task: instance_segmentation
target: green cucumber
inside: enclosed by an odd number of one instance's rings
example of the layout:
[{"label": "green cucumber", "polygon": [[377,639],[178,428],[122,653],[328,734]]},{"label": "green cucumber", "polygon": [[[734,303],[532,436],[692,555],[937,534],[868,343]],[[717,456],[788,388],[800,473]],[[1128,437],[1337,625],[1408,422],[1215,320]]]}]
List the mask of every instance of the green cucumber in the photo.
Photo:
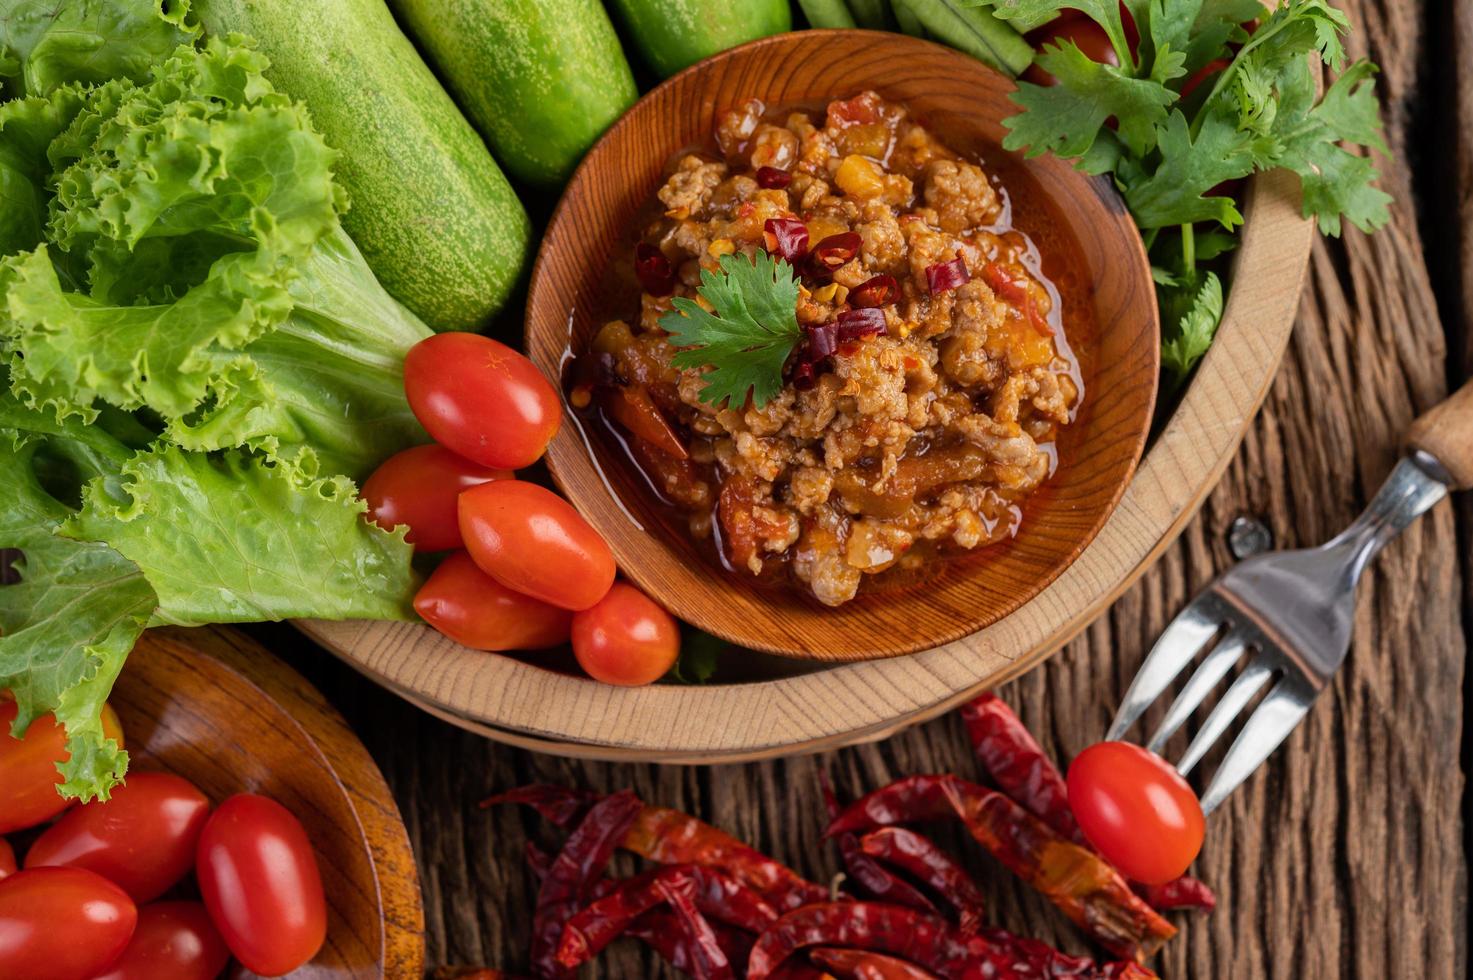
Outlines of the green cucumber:
[{"label": "green cucumber", "polygon": [[197,0],[193,5],[207,31],[220,36],[236,31],[254,37],[272,64],[267,76],[282,90],[306,104],[325,139],[342,153],[334,172],[351,199],[342,223],[387,291],[435,329],[476,329],[487,325],[519,282],[529,254],[531,230],[527,213],[482,141],[403,34],[381,0]]},{"label": "green cucumber", "polygon": [[903,4],[920,22],[931,36],[1009,75],[1015,77],[1030,65],[1034,56],[1033,48],[1015,28],[995,16],[991,9],[964,6],[960,0],[899,0],[896,7],[897,15]]},{"label": "green cucumber", "polygon": [[562,184],[593,142],[638,98],[635,82],[607,13],[598,0],[389,0],[392,9],[490,145],[498,161],[517,179],[543,186]]},{"label": "green cucumber", "polygon": [[625,28],[646,62],[662,77],[668,77],[702,59],[751,40],[792,30],[791,13],[787,0],[611,0]]}]

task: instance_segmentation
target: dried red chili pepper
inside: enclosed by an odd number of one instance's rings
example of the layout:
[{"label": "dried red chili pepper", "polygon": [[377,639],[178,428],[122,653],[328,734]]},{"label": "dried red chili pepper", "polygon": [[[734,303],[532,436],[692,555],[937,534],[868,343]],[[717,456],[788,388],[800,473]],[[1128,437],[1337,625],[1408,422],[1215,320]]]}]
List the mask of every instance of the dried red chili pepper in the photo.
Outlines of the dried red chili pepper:
[{"label": "dried red chili pepper", "polygon": [[553,856],[534,842],[528,841],[524,848],[524,861],[538,885],[546,878],[551,866]]},{"label": "dried red chili pepper", "polygon": [[[1093,850],[1078,825],[1068,804],[1066,783],[1063,776],[1018,717],[1003,700],[988,691],[962,707],[961,712],[974,752],[985,771],[1002,791],[1060,835]],[[1215,907],[1215,896],[1205,884],[1187,875],[1161,886],[1133,886],[1154,909],[1161,910],[1192,908],[1208,911]]]},{"label": "dried red chili pepper", "polygon": [[1175,880],[1159,885],[1134,884],[1135,889],[1152,907],[1162,911],[1179,910],[1191,910],[1210,912],[1216,907],[1215,893],[1203,882],[1190,876],[1183,876]]},{"label": "dried red chili pepper", "polygon": [[937,980],[936,974],[899,958],[864,950],[818,947],[808,951],[809,958],[842,980]]},{"label": "dried red chili pepper", "polygon": [[[927,913],[939,913],[931,899],[909,882],[895,875],[873,857],[863,852],[857,834],[841,834],[834,839],[848,875],[873,899],[907,906]],[[826,772],[821,770],[818,777],[830,821],[836,818],[842,810]]]},{"label": "dried red chili pepper", "polygon": [[659,248],[648,243],[642,242],[636,245],[635,256],[635,272],[642,289],[653,296],[667,296],[674,292],[675,278],[673,267],[668,259]]},{"label": "dried red chili pepper", "polygon": [[807,361],[817,361],[832,355],[837,348],[837,337],[835,325],[830,323],[810,325],[805,328],[807,340]]},{"label": "dried red chili pepper", "polygon": [[785,188],[792,182],[792,173],[772,166],[762,166],[756,170],[756,180],[760,188],[767,189],[780,189]]},{"label": "dried red chili pepper", "polygon": [[566,828],[576,822],[600,798],[598,793],[548,784],[530,784],[484,799],[478,805],[482,810],[497,805],[511,803],[529,806],[545,819],[557,826]]},{"label": "dried red chili pepper", "polygon": [[899,284],[893,276],[886,274],[879,274],[867,280],[848,293],[848,301],[856,308],[878,308],[896,302],[900,295]]},{"label": "dried red chili pepper", "polygon": [[982,277],[985,283],[998,295],[1011,305],[1020,309],[1024,316],[1037,332],[1045,336],[1053,336],[1053,327],[1037,309],[1032,292],[1025,283],[1015,280],[1008,271],[996,262],[989,262],[983,268]]},{"label": "dried red chili pepper", "polygon": [[1055,949],[1040,940],[1017,936],[999,928],[989,928],[981,931],[982,938],[1007,951],[1019,976],[1094,978],[1101,980],[1148,980],[1156,977],[1153,971],[1135,962],[1120,960],[1100,964],[1086,957],[1071,956]]},{"label": "dried red chili pepper", "polygon": [[565,972],[556,959],[564,925],[585,902],[590,888],[602,875],[614,851],[641,812],[642,803],[632,792],[622,791],[604,798],[591,807],[551,863],[539,890],[533,921],[531,959],[534,970],[542,978],[564,976]]},{"label": "dried red chili pepper", "polygon": [[881,309],[852,309],[841,312],[835,320],[836,335],[839,343],[846,343],[886,333],[886,317]]},{"label": "dried red chili pepper", "polygon": [[646,805],[623,840],[622,847],[662,864],[694,864],[719,870],[747,886],[780,911],[827,900],[829,890],[803,878],[794,871],[717,828],[679,811]]},{"label": "dried red chili pepper", "polygon": [[1133,893],[1118,872],[1096,855],[1064,838],[1002,794],[947,774],[903,778],[851,804],[830,826],[826,834],[859,833],[894,824],[949,818],[960,819],[974,838],[1005,865],[1050,900],[1100,944],[1117,955],[1143,962],[1177,931]]},{"label": "dried red chili pepper", "polygon": [[806,226],[801,220],[785,218],[771,218],[764,221],[763,232],[764,243],[767,251],[794,264],[799,263],[808,252],[809,234]]},{"label": "dried red chili pepper", "polygon": [[799,390],[809,390],[814,386],[816,377],[815,361],[808,359],[801,359],[794,361],[788,380]]},{"label": "dried red chili pepper", "polygon": [[828,278],[833,272],[854,258],[861,248],[862,242],[861,236],[854,232],[844,232],[825,237],[813,248],[809,263],[809,273],[815,277],[822,279]]},{"label": "dried red chili pepper", "polygon": [[970,875],[937,845],[927,837],[903,827],[885,827],[865,835],[859,842],[864,853],[910,874],[943,898],[956,911],[958,928],[968,933],[980,930],[985,918],[985,900],[979,888]]},{"label": "dried red chili pepper", "polygon": [[[701,912],[697,892],[717,891],[719,900],[726,904],[728,890],[721,885],[701,885],[698,880],[701,876],[714,877],[714,873],[691,866],[671,866],[619,882],[602,897],[580,910],[567,921],[557,951],[557,962],[570,970],[594,957],[611,942],[627,932],[637,917],[659,906],[670,906],[685,933],[688,944],[685,953],[693,956],[692,965],[700,968],[703,975],[731,975],[730,966],[713,931]],[[761,902],[765,915],[756,915],[749,909],[737,909],[737,916],[759,929],[777,918],[770,908]]]},{"label": "dried red chili pepper", "polygon": [[971,280],[970,273],[961,256],[948,261],[929,265],[925,270],[929,293],[935,295],[955,289]]}]

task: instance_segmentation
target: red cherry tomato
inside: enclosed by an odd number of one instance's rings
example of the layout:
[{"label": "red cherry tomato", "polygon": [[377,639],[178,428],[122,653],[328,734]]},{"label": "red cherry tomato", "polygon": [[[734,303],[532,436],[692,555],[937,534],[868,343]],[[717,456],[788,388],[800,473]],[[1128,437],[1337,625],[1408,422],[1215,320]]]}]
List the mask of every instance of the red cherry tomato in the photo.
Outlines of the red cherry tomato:
[{"label": "red cherry tomato", "polygon": [[587,609],[606,595],[617,571],[613,556],[604,540],[565,499],[540,486],[515,479],[484,484],[462,493],[459,504],[459,523],[467,549],[480,568],[508,588],[567,610]]},{"label": "red cherry tomato", "polygon": [[[1074,11],[1067,11],[1029,34],[1028,39],[1036,50],[1042,52],[1045,46],[1064,40],[1072,41],[1086,57],[1094,62],[1119,67],[1119,58],[1105,30],[1087,15]],[[1038,85],[1052,86],[1057,84],[1057,79],[1048,71],[1034,63],[1024,72],[1023,79]]]},{"label": "red cherry tomato", "polygon": [[103,973],[93,980],[214,980],[226,966],[230,953],[201,903],[189,901],[153,903],[139,909],[136,929],[122,955]]},{"label": "red cherry tomato", "polygon": [[443,551],[461,547],[462,541],[458,525],[457,502],[460,491],[492,480],[512,478],[512,471],[487,467],[459,456],[442,446],[431,444],[403,450],[382,463],[364,483],[360,495],[368,504],[370,519],[388,531],[399,525],[408,525],[407,539],[420,552]]},{"label": "red cherry tomato", "polygon": [[669,614],[637,588],[621,582],[614,584],[605,597],[591,608],[573,616],[572,645],[577,662],[593,678],[606,683],[624,686],[636,686],[652,683],[670,670],[678,656],[680,645],[679,626]]},{"label": "red cherry tomato", "polygon": [[[1230,63],[1227,59],[1220,58],[1211,61],[1204,65],[1183,82],[1180,92],[1181,99],[1185,100],[1202,84],[1227,68]],[[1210,91],[1210,85],[1206,91]]]},{"label": "red cherry tomato", "polygon": [[136,906],[120,888],[94,873],[80,869],[50,867],[21,871],[0,882],[0,977],[33,980],[87,980],[114,962],[127,946],[137,920]]},{"label": "red cherry tomato", "polygon": [[1205,822],[1199,801],[1187,782],[1164,759],[1137,745],[1121,742],[1102,742],[1089,747],[1074,759],[1067,773],[1067,791],[1071,809],[1090,843],[1128,878],[1146,884],[1162,884],[1181,876],[1197,855],[1203,842]]},{"label": "red cherry tomato", "polygon": [[[50,714],[40,716],[31,723],[22,739],[14,738],[10,732],[18,708],[13,701],[0,699],[0,794],[0,834],[35,826],[48,820],[64,810],[74,802],[60,797],[56,788],[63,780],[55,766],[71,757],[65,748],[65,732]],[[115,713],[110,706],[104,706],[102,717],[104,734],[122,744],[122,730]]]},{"label": "red cherry tomato", "polygon": [[539,649],[564,643],[569,639],[572,613],[509,589],[482,571],[465,551],[458,551],[447,557],[420,589],[414,600],[415,610],[434,628],[451,639],[471,648],[492,651]]},{"label": "red cherry tomato", "polygon": [[12,846],[4,838],[0,838],[0,882],[17,871],[17,864]]},{"label": "red cherry tomato", "polygon": [[314,958],[326,935],[326,911],[318,865],[303,827],[289,811],[271,799],[253,794],[238,794],[221,804],[206,824],[199,841],[196,872],[204,904],[231,952],[246,968],[264,977],[275,977],[293,970]]},{"label": "red cherry tomato", "polygon": [[410,349],[405,360],[405,391],[411,409],[433,439],[460,455],[489,467],[520,469],[538,460],[557,430],[562,412],[557,392],[531,361],[512,348],[483,336],[463,333],[445,333],[426,338]]},{"label": "red cherry tomato", "polygon": [[43,833],[26,853],[25,867],[68,866],[91,870],[121,887],[138,904],[154,900],[185,876],[193,866],[196,846],[209,812],[209,801],[193,784],[177,775],[159,772],[130,772],[124,784],[114,789],[108,802],[96,801],[76,807]]}]

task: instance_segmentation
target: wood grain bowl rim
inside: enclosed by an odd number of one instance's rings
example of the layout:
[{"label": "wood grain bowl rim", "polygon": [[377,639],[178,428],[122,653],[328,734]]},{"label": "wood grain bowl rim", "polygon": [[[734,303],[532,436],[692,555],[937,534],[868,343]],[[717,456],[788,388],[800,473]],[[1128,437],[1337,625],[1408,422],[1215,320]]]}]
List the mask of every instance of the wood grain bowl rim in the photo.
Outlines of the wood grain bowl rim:
[{"label": "wood grain bowl rim", "polygon": [[1315,229],[1301,214],[1298,181],[1292,174],[1276,170],[1249,181],[1233,283],[1217,338],[1180,403],[1148,451],[1118,509],[1073,567],[1016,614],[966,639],[909,657],[841,665],[797,677],[702,687],[617,688],[456,646],[422,625],[404,623],[299,621],[298,628],[361,672],[456,725],[507,743],[552,754],[623,761],[702,763],[746,761],[822,750],[880,738],[945,712],[973,695],[1035,667],[1078,633],[1132,585],[1181,532],[1226,469],[1272,382],[1291,331]]},{"label": "wood grain bowl rim", "polygon": [[[1063,436],[1064,466],[1024,506],[1027,513],[1021,532],[1005,544],[948,562],[922,586],[861,597],[834,609],[785,589],[758,586],[738,573],[722,573],[679,528],[668,527],[623,458],[600,463],[595,439],[563,396],[567,419],[547,450],[546,463],[556,485],[610,543],[622,573],[682,620],[738,646],[803,660],[847,662],[910,654],[962,638],[1014,613],[1063,573],[1104,526],[1131,481],[1149,435],[1159,379],[1159,325],[1149,263],[1142,240],[1113,186],[1048,155],[1029,161],[996,145],[1004,131],[1000,120],[1015,108],[1006,98],[1013,81],[951,48],[889,32],[820,30],[774,35],[731,49],[684,70],[647,93],[604,134],[574,172],[547,226],[534,264],[526,307],[524,350],[555,381],[566,366],[573,310],[588,310],[598,294],[596,270],[601,256],[628,236],[623,226],[666,160],[690,142],[686,131],[663,132],[672,114],[689,130],[693,108],[702,118],[720,113],[726,87],[737,86],[735,98],[757,97],[778,105],[807,100],[813,88],[832,98],[831,73],[844,78],[843,89],[882,88],[921,113],[940,112],[956,118],[963,144],[995,145],[1006,170],[1024,170],[1046,197],[1047,226],[1071,241],[1086,269],[1087,293],[1102,339],[1096,339],[1083,414]],[[961,84],[928,110],[925,101],[938,78]],[[652,127],[674,146],[657,146],[648,134]],[[806,75],[785,65],[819,63]]]}]

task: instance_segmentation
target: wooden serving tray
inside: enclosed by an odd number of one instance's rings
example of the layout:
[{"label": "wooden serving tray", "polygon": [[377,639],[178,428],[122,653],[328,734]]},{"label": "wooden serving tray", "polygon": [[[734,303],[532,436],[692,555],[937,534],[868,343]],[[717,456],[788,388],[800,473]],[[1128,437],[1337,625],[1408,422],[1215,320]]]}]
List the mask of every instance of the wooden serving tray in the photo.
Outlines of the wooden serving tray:
[{"label": "wooden serving tray", "polygon": [[771,676],[733,684],[617,688],[536,666],[526,661],[462,648],[421,624],[302,621],[302,631],[362,672],[438,717],[508,744],[556,754],[627,761],[717,763],[823,750],[881,738],[944,712],[978,693],[1035,667],[1094,620],[1147,569],[1180,532],[1225,470],[1272,380],[1290,335],[1314,232],[1312,223],[1301,218],[1297,177],[1280,170],[1255,177],[1247,189],[1244,226],[1231,280],[1232,285],[1218,337],[1182,401],[1148,450],[1118,508],[1094,541],[1062,575],[1027,605],[995,624],[955,642],[910,656],[807,670],[770,662]]}]

